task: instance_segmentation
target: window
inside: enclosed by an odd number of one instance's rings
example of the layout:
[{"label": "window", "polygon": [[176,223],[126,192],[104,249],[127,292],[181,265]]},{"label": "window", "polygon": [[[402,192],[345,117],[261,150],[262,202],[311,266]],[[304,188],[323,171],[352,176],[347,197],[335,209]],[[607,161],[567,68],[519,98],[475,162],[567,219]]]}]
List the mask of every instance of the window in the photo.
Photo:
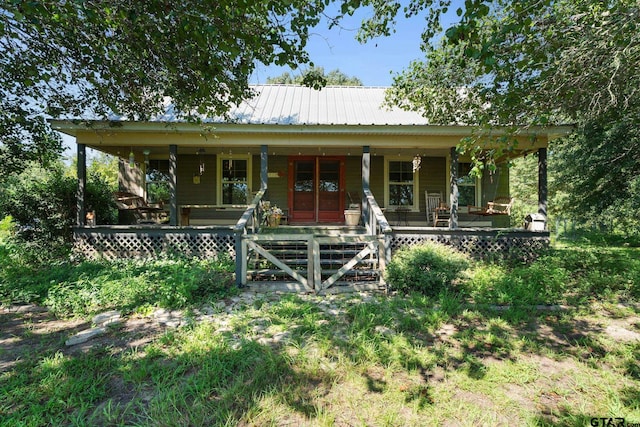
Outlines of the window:
[{"label": "window", "polygon": [[386,189],[385,198],[385,205],[392,210],[399,207],[409,208],[413,211],[418,211],[418,173],[413,171],[413,158],[403,158],[388,158],[385,162],[385,185]]},{"label": "window", "polygon": [[218,158],[218,204],[223,205],[247,205],[250,194],[251,170],[251,156],[237,156],[220,155]]},{"label": "window", "polygon": [[149,160],[149,164],[146,169],[146,176],[145,176],[147,200],[148,203],[167,203],[170,198],[170,185],[169,164],[169,160]]},{"label": "window", "polygon": [[472,165],[471,163],[459,162],[458,167],[457,181],[459,194],[458,205],[462,208],[466,209],[467,206],[479,206],[478,202],[477,191],[479,187],[477,178],[470,176]]}]

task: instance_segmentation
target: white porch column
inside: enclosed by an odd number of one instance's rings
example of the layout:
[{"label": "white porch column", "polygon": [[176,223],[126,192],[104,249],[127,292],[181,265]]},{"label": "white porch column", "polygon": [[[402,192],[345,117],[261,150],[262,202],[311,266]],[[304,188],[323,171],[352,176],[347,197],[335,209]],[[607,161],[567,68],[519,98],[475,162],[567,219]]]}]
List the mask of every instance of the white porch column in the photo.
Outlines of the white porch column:
[{"label": "white porch column", "polygon": [[261,183],[260,189],[265,191],[268,187],[268,145],[261,145],[260,159],[261,159],[260,173]]},{"label": "white porch column", "polygon": [[363,190],[370,190],[370,146],[363,146],[362,161],[362,198],[361,209],[365,224],[369,224],[370,216],[369,208],[366,197]]}]

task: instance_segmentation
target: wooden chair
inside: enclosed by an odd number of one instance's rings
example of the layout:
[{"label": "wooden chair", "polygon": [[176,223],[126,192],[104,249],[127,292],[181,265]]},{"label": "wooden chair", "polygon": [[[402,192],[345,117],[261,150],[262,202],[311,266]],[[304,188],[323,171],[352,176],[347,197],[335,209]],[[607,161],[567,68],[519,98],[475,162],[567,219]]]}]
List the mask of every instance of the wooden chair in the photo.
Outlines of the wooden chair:
[{"label": "wooden chair", "polygon": [[484,216],[499,215],[510,215],[510,211],[514,201],[514,198],[510,197],[497,197],[492,201],[488,202],[487,207],[468,206],[468,213],[471,214]]},{"label": "wooden chair", "polygon": [[450,209],[446,204],[442,204],[438,207],[434,209],[434,227],[448,227],[450,223],[450,216],[451,214]]},{"label": "wooden chair", "polygon": [[435,218],[435,210],[440,206],[441,200],[441,193],[430,193],[425,191],[426,209],[426,219],[428,224],[434,222]]}]

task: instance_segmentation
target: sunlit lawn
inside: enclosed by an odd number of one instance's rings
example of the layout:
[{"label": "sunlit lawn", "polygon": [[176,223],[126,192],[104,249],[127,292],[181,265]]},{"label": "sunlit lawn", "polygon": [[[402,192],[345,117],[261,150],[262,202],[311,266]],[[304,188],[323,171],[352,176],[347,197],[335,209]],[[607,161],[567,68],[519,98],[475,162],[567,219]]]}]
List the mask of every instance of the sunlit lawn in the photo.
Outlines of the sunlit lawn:
[{"label": "sunlit lawn", "polygon": [[[85,352],[66,348],[62,338],[50,340],[37,351],[23,353],[21,358],[0,372],[0,425],[325,425],[350,426],[417,425],[590,425],[592,418],[624,417],[627,422],[640,422],[640,308],[638,304],[638,278],[640,250],[631,248],[592,249],[583,247],[560,247],[543,264],[551,270],[546,277],[541,264],[504,271],[505,266],[476,265],[464,282],[435,298],[412,295],[370,295],[350,294],[325,297],[297,295],[262,295],[231,313],[222,310],[209,319],[163,333],[146,345],[131,345],[122,326],[109,332],[114,344],[101,344]],[[29,333],[27,327],[22,335],[0,340],[0,358]],[[534,309],[530,303],[564,304],[561,311]],[[144,310],[129,309],[131,319],[144,315]]]}]

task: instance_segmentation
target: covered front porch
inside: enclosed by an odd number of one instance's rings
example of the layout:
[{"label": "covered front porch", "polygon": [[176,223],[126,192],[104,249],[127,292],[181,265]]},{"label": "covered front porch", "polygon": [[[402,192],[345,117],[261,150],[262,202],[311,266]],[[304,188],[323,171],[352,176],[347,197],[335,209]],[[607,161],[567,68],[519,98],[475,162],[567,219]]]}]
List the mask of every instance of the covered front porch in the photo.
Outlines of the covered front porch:
[{"label": "covered front porch", "polygon": [[[169,225],[147,224],[100,226],[88,226],[83,222],[85,209],[83,192],[84,160],[79,162],[78,226],[75,230],[76,250],[86,256],[111,258],[155,256],[159,253],[177,253],[189,256],[204,257],[230,255],[236,262],[236,283],[241,286],[322,293],[364,289],[385,289],[384,273],[386,266],[398,248],[427,241],[435,241],[453,246],[473,256],[483,257],[514,252],[532,258],[549,243],[549,232],[508,228],[460,226],[459,192],[457,170],[458,157],[455,148],[450,148],[450,176],[447,209],[450,214],[445,227],[434,227],[429,220],[429,207],[425,198],[424,208],[417,211],[419,225],[412,224],[408,218],[415,211],[382,208],[371,190],[372,158],[371,147],[363,146],[360,158],[361,189],[358,195],[359,220],[357,225],[351,226],[329,222],[298,225],[286,224],[271,228],[265,220],[265,199],[272,192],[269,176],[269,147],[263,144],[260,148],[260,188],[245,207],[237,210],[237,219],[218,225],[186,225],[177,200],[177,180],[174,174],[171,179]],[[539,214],[546,216],[546,148],[539,148]],[[177,155],[171,155],[168,171],[177,171]],[[79,146],[79,159],[84,148]],[[170,152],[178,151],[173,147]]]}]

